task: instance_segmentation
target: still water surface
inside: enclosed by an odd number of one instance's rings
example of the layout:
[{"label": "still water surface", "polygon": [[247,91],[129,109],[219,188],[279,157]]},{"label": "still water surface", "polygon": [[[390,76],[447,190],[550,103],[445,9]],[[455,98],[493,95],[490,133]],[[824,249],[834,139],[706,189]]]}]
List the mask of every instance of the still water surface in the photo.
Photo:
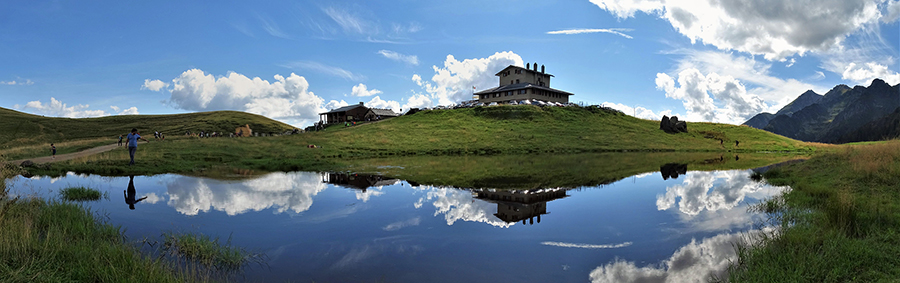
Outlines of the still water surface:
[{"label": "still water surface", "polygon": [[749,206],[785,190],[749,180],[750,169],[706,172],[692,171],[673,179],[658,172],[633,176],[605,186],[508,191],[427,186],[384,177],[305,172],[273,173],[252,179],[227,181],[177,175],[136,176],[133,180],[137,198],[146,197],[130,208],[125,194],[130,178],[71,174],[58,178],[38,177],[13,179],[13,193],[55,197],[59,189],[72,186],[86,186],[108,192],[109,199],[87,203],[91,210],[106,216],[111,223],[123,226],[129,239],[155,238],[165,231],[199,232],[224,239],[231,238],[231,243],[267,255],[267,267],[253,266],[245,272],[245,280],[257,282],[497,282],[679,282],[706,281],[710,275],[721,275],[735,254],[732,243],[748,233],[766,216],[747,211]]}]

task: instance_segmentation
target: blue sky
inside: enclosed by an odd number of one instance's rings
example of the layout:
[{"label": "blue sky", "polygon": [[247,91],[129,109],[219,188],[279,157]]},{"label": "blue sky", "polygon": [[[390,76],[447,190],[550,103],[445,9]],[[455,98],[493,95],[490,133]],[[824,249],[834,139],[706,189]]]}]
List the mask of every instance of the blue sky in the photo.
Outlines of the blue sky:
[{"label": "blue sky", "polygon": [[651,0],[529,1],[151,1],[140,3],[116,1],[5,1],[0,10],[0,106],[34,114],[64,117],[179,113],[228,109],[257,113],[301,127],[318,119],[317,112],[359,102],[395,110],[451,104],[471,98],[472,87],[484,89],[496,86],[499,80],[493,74],[509,64],[539,63],[555,76],[550,86],[573,93],[571,101],[607,105],[646,119],[675,114],[690,121],[709,121],[738,124],[761,111],[775,111],[809,88],[821,94],[838,84],[868,85],[874,77],[900,84],[899,0],[699,1],[657,1]]}]

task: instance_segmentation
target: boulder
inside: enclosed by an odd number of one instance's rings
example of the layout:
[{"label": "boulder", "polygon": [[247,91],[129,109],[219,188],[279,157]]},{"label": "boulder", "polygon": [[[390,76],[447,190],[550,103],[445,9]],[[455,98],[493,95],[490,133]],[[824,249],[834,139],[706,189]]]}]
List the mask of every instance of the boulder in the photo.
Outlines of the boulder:
[{"label": "boulder", "polygon": [[686,122],[678,120],[677,116],[669,117],[664,115],[661,120],[660,125],[660,129],[668,133],[672,133],[687,132],[687,126]]},{"label": "boulder", "polygon": [[29,167],[33,167],[34,165],[34,163],[30,160],[25,160],[19,165],[22,167],[28,168]]}]

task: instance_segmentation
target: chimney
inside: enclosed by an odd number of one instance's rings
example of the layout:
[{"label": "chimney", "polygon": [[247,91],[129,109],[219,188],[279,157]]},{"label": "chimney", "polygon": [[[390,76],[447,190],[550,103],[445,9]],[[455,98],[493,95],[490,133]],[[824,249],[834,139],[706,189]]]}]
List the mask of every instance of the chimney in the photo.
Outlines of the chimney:
[{"label": "chimney", "polygon": [[526,69],[530,69],[530,63],[526,63]]},{"label": "chimney", "polygon": [[536,73],[537,72],[537,68],[538,66],[536,62],[533,64],[533,69]]},{"label": "chimney", "polygon": [[543,65],[541,65],[541,73],[545,73],[545,66]]},{"label": "chimney", "polygon": [[363,102],[359,102],[359,105],[362,106],[365,104]]}]

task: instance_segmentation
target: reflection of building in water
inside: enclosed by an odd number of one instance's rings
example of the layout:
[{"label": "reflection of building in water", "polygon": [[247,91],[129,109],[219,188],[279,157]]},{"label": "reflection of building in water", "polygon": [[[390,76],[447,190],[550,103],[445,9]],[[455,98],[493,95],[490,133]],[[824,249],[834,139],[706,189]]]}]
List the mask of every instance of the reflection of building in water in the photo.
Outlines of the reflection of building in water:
[{"label": "reflection of building in water", "polygon": [[400,180],[376,175],[358,174],[328,173],[323,175],[323,182],[349,188],[362,190],[364,192],[370,187],[377,187],[396,184]]},{"label": "reflection of building in water", "polygon": [[496,203],[498,206],[495,216],[504,221],[510,223],[522,221],[523,225],[528,222],[533,225],[536,217],[539,224],[541,220],[541,215],[548,214],[546,204],[550,201],[562,198],[567,197],[566,190],[561,188],[554,189],[518,190],[488,190],[476,191],[477,198]]}]

